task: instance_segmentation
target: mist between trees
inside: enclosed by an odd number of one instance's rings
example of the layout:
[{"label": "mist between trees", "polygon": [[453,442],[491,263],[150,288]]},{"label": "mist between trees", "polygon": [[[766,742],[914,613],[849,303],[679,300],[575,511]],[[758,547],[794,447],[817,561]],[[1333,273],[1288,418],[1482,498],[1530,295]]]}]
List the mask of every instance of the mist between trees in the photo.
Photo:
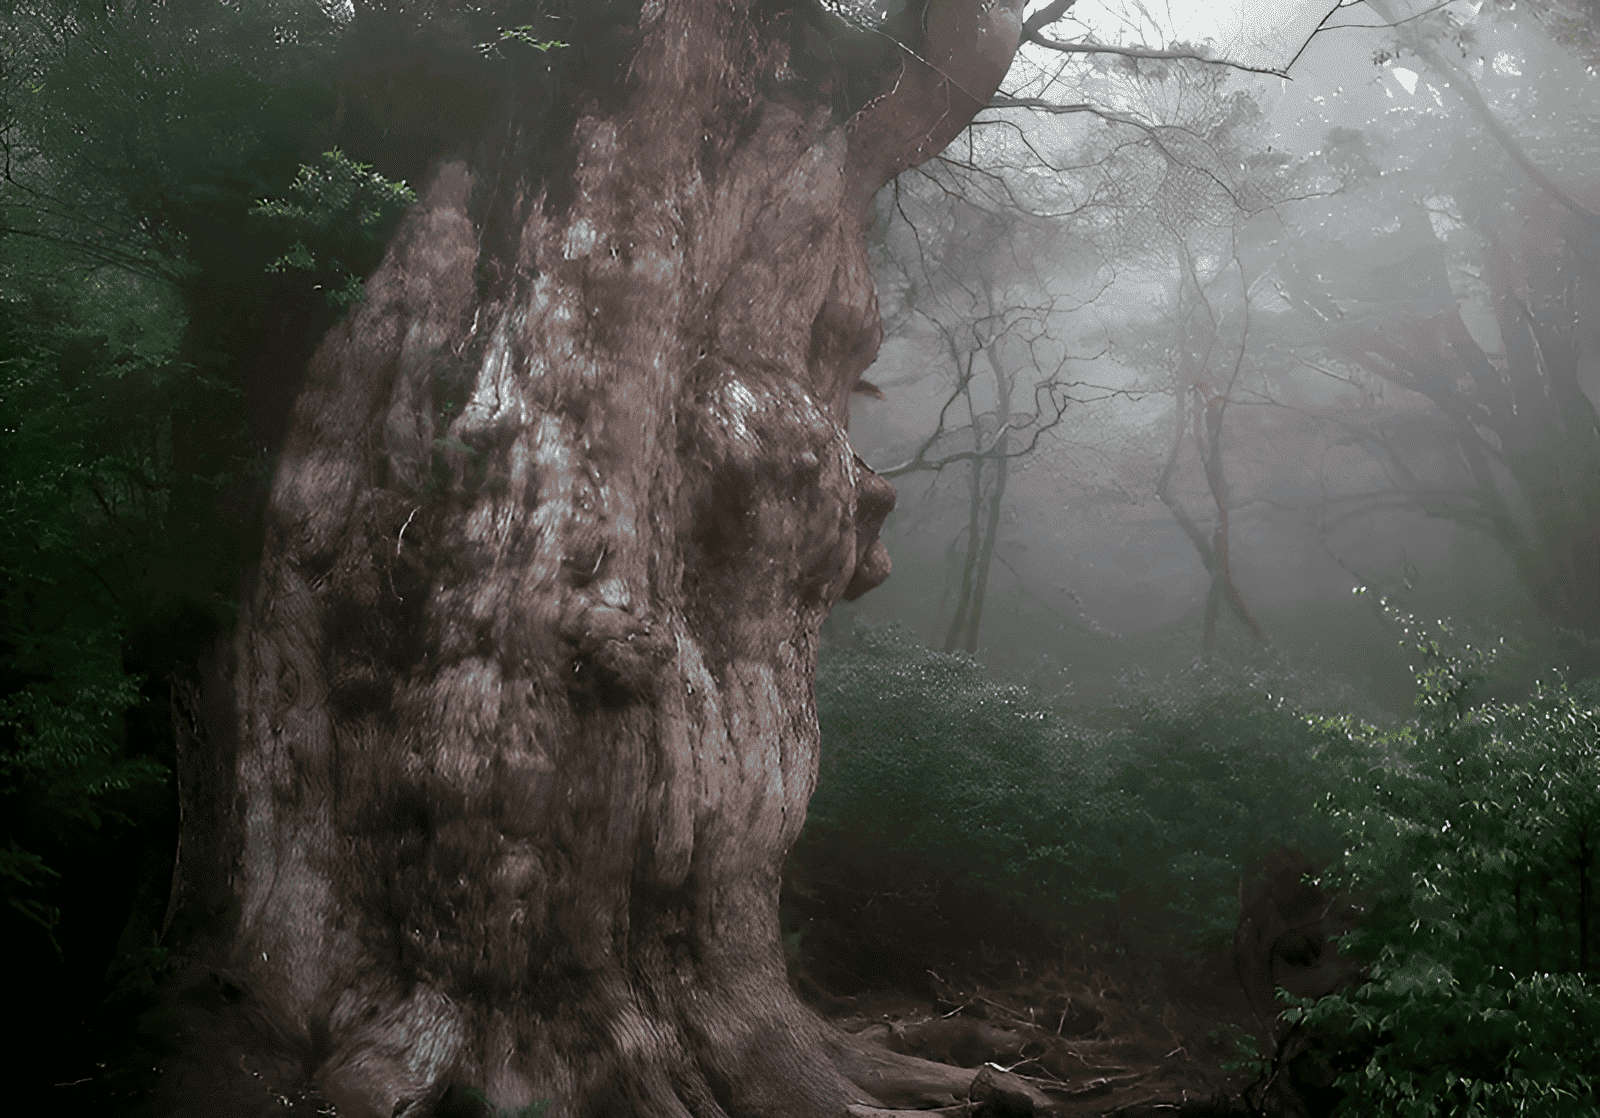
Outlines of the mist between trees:
[{"label": "mist between trees", "polygon": [[[520,1114],[883,1114],[882,1105],[1078,1115],[1137,1105],[1211,1113],[1594,1113],[1594,1031],[1595,672],[1600,669],[1600,29],[1589,1],[1318,4],[1199,25],[1182,6],[1025,3],[916,2],[759,4],[38,1],[0,4],[0,581],[0,789],[7,934],[43,1023],[19,1053],[52,1083],[51,1105],[119,1113]],[[708,98],[703,139],[646,96],[647,84]],[[682,171],[655,221],[613,181],[650,192],[657,163]],[[867,1020],[884,988],[921,999],[890,1026]],[[637,143],[627,172],[600,170],[615,123]],[[1009,27],[1023,42],[992,97],[984,83]],[[673,55],[673,18],[724,53]]]},{"label": "mist between trees", "polygon": [[[902,499],[886,530],[899,562],[897,580],[858,608],[874,618],[902,620],[943,648],[986,649],[1017,671],[1050,657],[1080,694],[1111,686],[1118,671],[1267,645],[1327,665],[1392,710],[1408,705],[1403,675],[1374,612],[1348,590],[1376,586],[1421,610],[1476,620],[1526,637],[1556,663],[1580,655],[1595,634],[1596,386],[1594,211],[1573,197],[1595,173],[1583,123],[1596,94],[1581,25],[1557,11],[1438,11],[1389,29],[1318,34],[1289,82],[1233,70],[1092,54],[1077,60],[1073,80],[1096,111],[1038,119],[1019,111],[991,112],[938,159],[904,175],[879,199],[876,252],[889,341],[872,375],[888,399],[856,404],[853,437],[870,462],[897,479]],[[1012,81],[1050,81],[1058,60],[1024,48]],[[1224,40],[1214,53],[1258,60],[1260,48]]]}]

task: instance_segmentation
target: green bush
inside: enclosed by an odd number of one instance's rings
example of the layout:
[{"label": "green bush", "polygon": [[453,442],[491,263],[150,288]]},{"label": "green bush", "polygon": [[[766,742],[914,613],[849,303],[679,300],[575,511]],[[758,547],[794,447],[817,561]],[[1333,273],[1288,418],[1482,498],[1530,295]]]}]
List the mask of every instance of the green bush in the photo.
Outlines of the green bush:
[{"label": "green bush", "polygon": [[[127,878],[141,841],[171,850],[163,758],[172,759],[168,674],[186,670],[230,608],[241,550],[247,554],[270,464],[264,438],[273,402],[293,392],[293,354],[321,332],[303,328],[333,314],[310,284],[263,271],[295,235],[341,282],[404,199],[348,162],[295,174],[296,159],[321,148],[338,103],[334,92],[336,20],[313,0],[224,5],[89,5],[45,0],[7,7],[0,24],[7,51],[7,171],[0,185],[0,723],[0,888],[6,901],[0,929],[61,936],[61,968],[91,990],[126,918],[127,898],[98,878]],[[352,228],[330,230],[317,222],[336,204],[349,209]],[[249,207],[263,196],[292,196],[299,206],[281,204],[252,219]]]},{"label": "green bush", "polygon": [[302,164],[290,188],[294,201],[262,199],[249,213],[298,232],[301,236],[265,270],[270,272],[305,271],[318,278],[315,289],[322,290],[329,304],[340,311],[364,297],[364,278],[351,270],[350,260],[370,264],[375,250],[386,244],[406,206],[416,200],[416,195],[404,182],[391,182],[336,148],[322,153],[317,165]]},{"label": "green bush", "polygon": [[[7,453],[0,457],[0,810],[5,814],[4,848],[0,848],[0,889],[12,917],[26,919],[45,933],[57,954],[58,872],[40,853],[41,844],[99,828],[103,817],[128,822],[107,804],[107,794],[162,785],[167,770],[151,758],[127,755],[124,716],[139,703],[139,677],[124,669],[125,630],[150,594],[152,580],[142,574],[154,541],[163,535],[165,449],[156,416],[134,406],[157,394],[145,387],[161,357],[163,323],[143,331],[126,321],[162,304],[136,281],[124,288],[104,290],[93,313],[40,296],[28,310],[0,301],[0,424]],[[129,418],[150,419],[153,429],[128,426]],[[48,327],[30,325],[48,312]]]},{"label": "green bush", "polygon": [[1348,850],[1338,877],[1370,899],[1368,916],[1341,946],[1369,967],[1367,983],[1290,1014],[1345,1036],[1349,1044],[1371,1053],[1360,1068],[1337,1080],[1346,1094],[1340,1114],[1436,1115],[1594,1114],[1600,1106],[1600,992],[1583,977],[1592,962],[1594,851],[1600,836],[1600,710],[1588,692],[1556,679],[1522,703],[1470,704],[1489,658],[1453,655],[1438,638],[1415,642],[1423,657],[1415,724],[1371,741],[1372,754],[1388,758],[1366,774],[1353,769],[1342,791],[1325,801],[1326,813],[1345,833]]},{"label": "green bush", "polygon": [[797,857],[828,865],[833,881],[849,880],[867,901],[901,899],[900,915],[951,927],[962,922],[949,905],[999,906],[1040,920],[1054,915],[1059,902],[1087,884],[1097,835],[1126,810],[1124,798],[1111,791],[1092,739],[1074,731],[1057,714],[1020,687],[989,681],[974,657],[930,651],[901,628],[859,628],[849,646],[829,650],[819,665],[817,692],[823,743],[821,774]]},{"label": "green bush", "polygon": [[1023,925],[1054,935],[1113,932],[1122,948],[1185,956],[1226,944],[1237,921],[1239,877],[1283,845],[1320,853],[1333,851],[1334,826],[1314,813],[1331,777],[1321,753],[1344,740],[1337,728],[1298,713],[1260,677],[1224,677],[1201,670],[1102,710],[1070,713],[1053,708],[1022,687],[990,680],[975,657],[926,649],[901,628],[859,628],[850,643],[826,650],[818,666],[818,709],[823,738],[822,774],[796,854],[797,864],[825,871],[861,913],[872,910],[878,918],[853,932],[887,940],[911,926],[920,944],[938,938],[1024,946]]},{"label": "green bush", "polygon": [[1288,847],[1316,860],[1330,859],[1338,852],[1337,830],[1314,810],[1338,773],[1325,755],[1340,748],[1341,723],[1309,717],[1288,702],[1268,676],[1220,673],[1202,666],[1118,703],[1125,724],[1105,741],[1115,788],[1132,798],[1134,831],[1107,836],[1115,848],[1107,852],[1110,889],[1138,889],[1147,897],[1165,899],[1144,909],[1144,923],[1161,932],[1164,949],[1181,955],[1218,950],[1230,941],[1239,918],[1239,881],[1271,853]]},{"label": "green bush", "polygon": [[1594,961],[1595,856],[1600,830],[1600,687],[1547,680],[1524,702],[1479,702],[1492,656],[1448,651],[1450,630],[1423,640],[1413,620],[1391,612],[1419,656],[1416,718],[1386,730],[1346,714],[1304,714],[1270,674],[1194,672],[1135,690],[1112,706],[1064,715],[1020,688],[989,680],[973,657],[930,651],[896,628],[859,629],[849,645],[825,650],[817,680],[824,767],[798,854],[853,886],[858,925],[887,945],[959,933],[963,918],[992,944],[1019,914],[1044,927],[1113,934],[1126,949],[1169,957],[1216,950],[1237,921],[1237,881],[1259,859],[1285,845],[1333,862],[1324,884],[1353,889],[1367,915],[1341,946],[1367,968],[1362,984],[1288,1012],[1344,1047],[1341,1114],[1460,1115],[1593,1114],[1600,1110],[1600,994],[1585,977]]}]

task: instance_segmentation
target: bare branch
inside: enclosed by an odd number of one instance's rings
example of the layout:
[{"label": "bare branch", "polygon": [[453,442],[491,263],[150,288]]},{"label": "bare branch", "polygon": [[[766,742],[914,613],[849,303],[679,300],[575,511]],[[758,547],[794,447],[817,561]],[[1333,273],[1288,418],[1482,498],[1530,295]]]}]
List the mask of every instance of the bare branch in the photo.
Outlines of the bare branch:
[{"label": "bare branch", "polygon": [[1317,35],[1324,32],[1343,29],[1382,29],[1396,27],[1424,17],[1447,6],[1454,0],[1444,0],[1414,15],[1384,23],[1370,24],[1342,24],[1328,25],[1327,21],[1337,12],[1365,0],[1339,0],[1328,12],[1302,43],[1289,63],[1285,66],[1285,70],[1291,68]]},{"label": "bare branch", "polygon": [[1064,104],[1041,98],[1020,98],[1001,95],[992,98],[986,108],[1031,108],[1055,114],[1088,113],[1101,117],[1111,123],[1123,124],[1149,131],[1154,130],[1152,125],[1129,114],[1119,113],[1091,103]]},{"label": "bare branch", "polygon": [[59,236],[46,232],[10,226],[0,226],[0,236],[16,236],[32,238],[56,245],[72,252],[87,260],[106,266],[111,266],[161,282],[172,283],[178,278],[172,271],[129,254],[90,244],[78,239]]},{"label": "bare branch", "polygon": [[1224,58],[1211,57],[1192,50],[1161,50],[1143,47],[1133,47],[1088,43],[1068,43],[1025,32],[1024,40],[1064,54],[1109,54],[1137,59],[1158,60],[1192,61],[1221,66],[1246,72],[1290,79],[1287,68],[1257,67]]}]

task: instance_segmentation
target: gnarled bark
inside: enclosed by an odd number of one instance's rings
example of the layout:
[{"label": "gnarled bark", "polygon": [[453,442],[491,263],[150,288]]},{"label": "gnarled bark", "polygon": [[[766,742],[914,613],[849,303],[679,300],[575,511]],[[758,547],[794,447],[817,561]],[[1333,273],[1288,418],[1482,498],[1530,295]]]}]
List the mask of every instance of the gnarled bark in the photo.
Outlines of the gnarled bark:
[{"label": "gnarled bark", "polygon": [[[243,609],[233,650],[231,703],[213,703],[204,758],[188,760],[179,916],[219,928],[212,954],[344,1118],[426,1115],[470,1087],[501,1109],[552,1099],[551,1114],[816,1116],[880,1102],[852,1082],[846,1048],[787,988],[777,917],[779,874],[815,782],[818,740],[813,684],[819,627],[833,604],[882,582],[890,566],[877,534],[894,492],[853,454],[844,431],[849,395],[877,351],[881,331],[861,232],[868,199],[891,175],[938,152],[991,96],[1019,40],[1016,0],[933,0],[873,99],[846,121],[793,87],[783,12],[751,0],[651,0],[641,8],[624,89],[583,103],[573,134],[569,177],[553,185],[499,159],[448,158],[433,172],[356,309],[318,348],[275,478],[256,590]],[[216,1114],[191,1075],[171,1074],[153,1110]]]}]

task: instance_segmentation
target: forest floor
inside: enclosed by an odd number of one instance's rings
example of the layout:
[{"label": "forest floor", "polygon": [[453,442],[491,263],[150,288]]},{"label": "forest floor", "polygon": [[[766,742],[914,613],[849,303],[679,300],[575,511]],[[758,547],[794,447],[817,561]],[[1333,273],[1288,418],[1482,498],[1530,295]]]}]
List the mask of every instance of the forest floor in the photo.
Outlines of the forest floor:
[{"label": "forest floor", "polygon": [[1243,996],[1210,998],[1164,988],[1156,976],[1131,971],[1117,978],[1110,970],[1057,962],[1036,967],[1020,964],[1012,978],[958,979],[930,972],[924,989],[866,989],[849,996],[834,995],[805,978],[797,983],[808,1002],[845,1031],[898,1052],[977,1071],[986,1065],[1019,1076],[1051,1100],[1035,1113],[1081,1118],[1247,1114],[1240,1097],[1258,1076],[1256,1070],[1236,1066],[1243,1060],[1234,1038],[1266,1029],[1250,1020]]},{"label": "forest floor", "polygon": [[1267,1056],[1273,1055],[1272,1024],[1257,1017],[1236,975],[1231,951],[1219,950],[1210,959],[1182,962],[1144,959],[1103,933],[1051,951],[959,950],[926,923],[871,920],[868,927],[824,902],[808,870],[792,863],[786,884],[785,927],[792,983],[802,998],[844,1031],[902,1054],[980,1072],[985,1066],[1020,1078],[1033,1089],[1034,1105],[1014,1112],[1075,1118],[1131,1118],[1325,1114],[1330,1107],[1306,1096],[1326,1093],[1326,1065],[1284,1050],[1272,1064],[1256,1056],[1257,1037]]}]

